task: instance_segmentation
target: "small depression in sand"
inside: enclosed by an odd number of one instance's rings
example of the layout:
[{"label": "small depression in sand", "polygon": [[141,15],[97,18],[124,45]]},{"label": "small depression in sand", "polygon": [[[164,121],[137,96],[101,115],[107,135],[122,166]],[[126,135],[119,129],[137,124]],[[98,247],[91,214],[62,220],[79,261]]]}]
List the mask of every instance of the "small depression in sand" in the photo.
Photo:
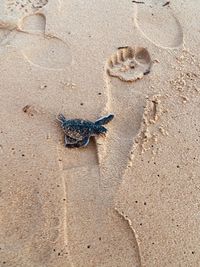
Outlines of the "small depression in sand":
[{"label": "small depression in sand", "polygon": [[183,36],[182,27],[178,19],[170,7],[170,5],[165,6],[166,1],[148,1],[144,4],[139,6],[135,4],[135,17],[134,22],[136,26],[142,34],[143,36],[156,45],[165,48],[175,48],[180,46],[183,42]]},{"label": "small depression in sand", "polygon": [[116,115],[110,130],[108,138],[106,140],[104,150],[100,158],[101,166],[101,182],[102,186],[110,191],[115,191],[122,181],[124,172],[129,164],[131,164],[131,152],[135,144],[135,139],[141,126],[141,123],[144,110],[145,100],[145,96],[149,93],[148,86],[149,77],[152,64],[151,57],[147,49],[136,45],[137,46],[132,46],[120,47],[109,57],[105,66],[105,71],[107,82],[107,87],[108,101],[107,106],[109,111]]},{"label": "small depression in sand", "polygon": [[15,30],[11,31],[3,29],[1,31],[1,36],[0,34],[2,44],[8,44],[15,47],[22,53],[24,57],[31,65],[35,65],[37,67],[51,69],[64,69],[68,68],[71,63],[72,58],[70,50],[67,44],[63,41],[57,37],[53,36],[47,36],[45,33],[46,21],[45,16],[40,14],[36,14],[25,17],[22,21],[21,25],[19,26],[19,30]]},{"label": "small depression in sand", "polygon": [[151,64],[152,64],[150,56],[148,50],[142,47],[122,47],[124,48],[119,48],[117,52],[116,53],[112,55],[108,62],[107,67],[107,71],[110,76],[117,77],[121,80],[130,82],[139,79],[143,78],[142,77],[150,72]]},{"label": "small depression in sand", "polygon": [[16,46],[20,48],[22,53],[27,60],[34,65],[46,68],[53,69],[65,69],[71,62],[71,55],[68,45],[60,39],[56,37],[50,37],[45,35],[45,31],[46,21],[44,16],[39,14],[35,15],[29,16],[24,19],[21,27],[21,31],[18,38],[16,38]]}]

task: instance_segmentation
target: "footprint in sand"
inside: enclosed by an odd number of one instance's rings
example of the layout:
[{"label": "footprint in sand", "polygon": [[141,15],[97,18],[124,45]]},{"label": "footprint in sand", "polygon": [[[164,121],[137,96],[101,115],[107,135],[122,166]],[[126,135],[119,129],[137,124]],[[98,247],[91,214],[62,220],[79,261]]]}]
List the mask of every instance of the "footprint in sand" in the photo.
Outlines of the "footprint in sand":
[{"label": "footprint in sand", "polygon": [[123,47],[125,48],[120,48],[110,59],[108,62],[107,70],[110,76],[117,77],[121,80],[124,81],[134,81],[138,79],[141,79],[142,77],[150,72],[151,64],[152,64],[150,56],[148,52],[145,48],[141,47]]},{"label": "footprint in sand", "polygon": [[14,45],[18,48],[27,60],[31,64],[45,68],[52,69],[65,69],[71,62],[71,54],[68,45],[60,39],[56,37],[50,37],[45,35],[45,24],[46,24],[44,15],[36,14],[25,18],[24,19],[21,26],[21,31],[16,36],[15,40],[13,41]]},{"label": "footprint in sand", "polygon": [[[65,69],[71,62],[71,55],[70,50],[68,46],[65,42],[58,38],[54,36],[49,36],[45,34],[46,23],[46,19],[44,14],[38,13],[34,13],[40,11],[48,2],[47,0],[29,1],[23,1],[23,3],[16,1],[9,1],[7,0],[6,5],[7,9],[6,9],[9,15],[4,25],[3,26],[1,22],[2,28],[0,31],[0,36],[1,46],[13,46],[17,48],[23,55],[26,60],[32,65],[43,68],[52,69]],[[15,29],[12,29],[12,21],[9,25],[9,17],[16,21]]]},{"label": "footprint in sand", "polygon": [[101,151],[101,147],[99,148],[101,156],[100,159],[100,164],[102,165],[101,172],[101,182],[103,187],[114,192],[121,182],[123,174],[127,166],[128,162],[131,162],[131,150],[133,149],[134,139],[138,133],[140,127],[143,114],[143,108],[145,105],[145,96],[149,94],[148,89],[148,85],[149,79],[147,75],[145,79],[143,78],[145,74],[148,74],[151,70],[152,62],[149,52],[146,48],[134,46],[136,47],[127,47],[119,49],[108,59],[105,69],[107,84],[107,93],[108,97],[107,110],[108,112],[112,111],[115,115],[115,120],[114,120],[105,145],[104,151]]},{"label": "footprint in sand", "polygon": [[161,0],[148,0],[143,4],[139,5],[135,3],[135,8],[134,23],[136,27],[141,32],[143,36],[156,45],[165,48],[176,48],[181,46],[183,42],[183,33],[181,25],[178,19],[171,8],[170,3],[167,6],[165,0],[159,1]]}]

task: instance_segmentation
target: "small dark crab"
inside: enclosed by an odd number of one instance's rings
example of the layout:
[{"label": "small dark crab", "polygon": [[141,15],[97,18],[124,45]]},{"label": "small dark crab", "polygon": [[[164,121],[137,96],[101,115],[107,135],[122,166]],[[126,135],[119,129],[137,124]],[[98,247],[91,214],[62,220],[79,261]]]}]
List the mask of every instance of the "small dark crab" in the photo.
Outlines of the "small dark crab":
[{"label": "small dark crab", "polygon": [[108,114],[110,115],[101,118],[93,122],[87,120],[79,119],[73,119],[67,120],[62,114],[58,114],[57,120],[61,123],[61,126],[65,134],[65,146],[69,148],[73,148],[86,147],[88,144],[91,136],[105,135],[107,131],[107,130],[103,125],[107,124],[108,123],[114,118],[114,114]]}]

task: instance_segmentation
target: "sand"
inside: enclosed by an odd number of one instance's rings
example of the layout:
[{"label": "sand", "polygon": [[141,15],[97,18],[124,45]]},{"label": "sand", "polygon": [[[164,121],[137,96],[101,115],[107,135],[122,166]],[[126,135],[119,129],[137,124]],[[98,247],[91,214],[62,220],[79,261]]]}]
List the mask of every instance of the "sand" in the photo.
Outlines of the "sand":
[{"label": "sand", "polygon": [[[200,266],[200,182],[199,178],[200,172],[200,107],[199,18],[200,6],[197,1],[169,1],[147,0],[143,2],[120,0],[83,1],[51,0],[1,0],[0,5],[0,49],[1,55],[0,74],[0,208],[0,266],[19,267],[109,267]],[[93,121],[112,112],[116,117],[107,125],[108,133],[106,138],[100,137],[92,138],[87,148],[69,149],[64,146],[64,135],[55,117],[62,112],[68,119],[81,118]]]}]

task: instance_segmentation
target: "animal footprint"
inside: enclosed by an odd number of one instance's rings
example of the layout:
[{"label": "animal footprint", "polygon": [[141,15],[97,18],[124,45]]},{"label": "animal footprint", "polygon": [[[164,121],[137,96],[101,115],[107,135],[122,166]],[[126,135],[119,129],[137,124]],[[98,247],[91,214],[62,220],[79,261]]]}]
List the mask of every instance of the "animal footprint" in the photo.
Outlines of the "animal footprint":
[{"label": "animal footprint", "polygon": [[141,79],[144,75],[149,74],[152,63],[149,53],[145,48],[141,47],[123,47],[125,48],[118,49],[117,53],[111,56],[110,60],[108,61],[107,70],[108,74],[111,76],[118,77],[120,80],[125,81],[134,81],[138,79]]}]

